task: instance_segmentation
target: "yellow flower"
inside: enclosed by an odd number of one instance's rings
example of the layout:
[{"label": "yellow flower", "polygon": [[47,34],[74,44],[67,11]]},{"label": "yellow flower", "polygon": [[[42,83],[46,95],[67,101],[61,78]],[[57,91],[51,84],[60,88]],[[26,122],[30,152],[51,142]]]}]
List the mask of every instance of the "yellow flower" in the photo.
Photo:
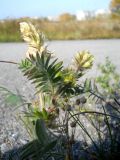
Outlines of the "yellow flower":
[{"label": "yellow flower", "polygon": [[73,84],[74,79],[73,75],[69,75],[65,77],[64,80],[65,83],[71,83],[72,82]]},{"label": "yellow flower", "polygon": [[79,70],[82,71],[86,69],[90,69],[92,67],[94,58],[93,55],[92,55],[87,51],[81,51],[83,52],[78,52],[75,56],[73,60],[73,63],[77,70],[78,72]]},{"label": "yellow flower", "polygon": [[26,41],[28,43],[29,47],[28,46],[28,50],[26,54],[26,55],[29,59],[29,55],[32,54],[34,56],[36,56],[37,51],[38,52],[40,53],[44,51],[45,49],[45,47],[43,47],[44,43],[44,37],[42,33],[38,33],[40,32],[30,23],[25,22],[21,22],[20,25],[20,29],[22,36],[25,42]]},{"label": "yellow flower", "polygon": [[64,71],[63,75],[64,79],[64,83],[67,84],[71,84],[73,87],[76,83],[76,76],[71,68],[66,68]]},{"label": "yellow flower", "polygon": [[92,64],[91,66],[91,62],[87,62],[83,64],[83,68],[91,68]]}]

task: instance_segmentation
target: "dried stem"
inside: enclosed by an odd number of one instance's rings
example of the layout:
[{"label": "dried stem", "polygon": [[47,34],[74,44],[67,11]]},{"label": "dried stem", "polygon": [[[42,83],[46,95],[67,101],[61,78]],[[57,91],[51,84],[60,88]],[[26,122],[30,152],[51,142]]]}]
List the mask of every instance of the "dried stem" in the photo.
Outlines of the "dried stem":
[{"label": "dried stem", "polygon": [[9,61],[0,60],[0,63],[6,63],[15,64],[19,64],[17,62]]}]

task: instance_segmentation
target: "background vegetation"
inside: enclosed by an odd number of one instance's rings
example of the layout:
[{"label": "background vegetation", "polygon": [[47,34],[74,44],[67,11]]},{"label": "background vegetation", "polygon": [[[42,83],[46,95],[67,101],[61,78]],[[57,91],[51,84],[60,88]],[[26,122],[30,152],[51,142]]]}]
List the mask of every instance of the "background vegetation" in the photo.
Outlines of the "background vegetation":
[{"label": "background vegetation", "polygon": [[19,23],[23,21],[27,22],[31,22],[36,26],[45,34],[49,41],[50,40],[63,40],[82,39],[93,39],[116,38],[120,38],[120,0],[112,0],[110,4],[110,6],[111,14],[100,15],[96,17],[92,17],[88,16],[86,20],[79,21],[77,20],[75,15],[72,15],[68,13],[64,13],[60,15],[56,21],[51,21],[46,18],[31,19],[29,17],[17,19],[11,19],[1,20],[0,23],[0,42],[10,42],[12,41],[17,42],[22,41],[22,39],[19,32]]},{"label": "background vegetation", "polygon": [[40,29],[46,36],[49,40],[66,40],[71,39],[69,40],[76,39],[98,39],[103,38],[101,39],[108,38],[120,38],[120,18],[114,18],[106,16],[107,17],[101,17],[93,18],[86,20],[82,21],[78,21],[74,18],[70,19],[71,18],[67,15],[60,17],[59,21],[50,21],[47,19],[32,19],[28,18],[14,19],[9,19],[2,21],[0,21],[0,41],[3,42],[8,42],[12,41],[16,42],[18,41],[22,41],[22,39],[19,32],[19,23],[22,21],[30,22],[30,21]]}]

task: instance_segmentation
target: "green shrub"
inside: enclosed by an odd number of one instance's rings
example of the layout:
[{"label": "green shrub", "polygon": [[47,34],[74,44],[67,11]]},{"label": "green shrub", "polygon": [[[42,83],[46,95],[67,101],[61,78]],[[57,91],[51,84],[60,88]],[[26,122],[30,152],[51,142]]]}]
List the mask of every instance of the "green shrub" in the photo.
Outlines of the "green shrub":
[{"label": "green shrub", "polygon": [[109,59],[110,58],[106,57],[106,60],[104,64],[102,64],[98,65],[98,69],[99,69],[101,73],[97,78],[96,76],[96,81],[98,84],[102,89],[102,94],[103,94],[108,97],[108,96],[110,97],[114,97],[115,99],[115,94],[120,94],[120,75],[117,73],[115,65],[113,64],[112,63]]}]

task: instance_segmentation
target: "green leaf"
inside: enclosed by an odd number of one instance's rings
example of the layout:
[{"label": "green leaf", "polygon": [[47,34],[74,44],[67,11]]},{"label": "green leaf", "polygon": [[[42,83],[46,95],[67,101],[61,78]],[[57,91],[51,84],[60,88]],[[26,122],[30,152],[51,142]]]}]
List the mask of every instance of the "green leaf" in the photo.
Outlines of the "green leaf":
[{"label": "green leaf", "polygon": [[20,64],[19,65],[19,69],[23,69],[21,70],[25,71],[31,67],[32,65],[32,64],[29,59],[25,58],[27,59],[22,60]]},{"label": "green leaf", "polygon": [[84,92],[89,92],[87,91],[91,90],[92,86],[91,85],[91,80],[86,79],[84,83]]},{"label": "green leaf", "polygon": [[22,96],[18,94],[16,94],[10,91],[4,87],[0,87],[0,91],[4,98],[5,103],[9,104],[10,105],[15,106],[24,102],[25,101],[23,96]]},{"label": "green leaf", "polygon": [[38,119],[36,122],[36,128],[35,126],[36,134],[41,145],[45,146],[47,143],[48,145],[49,137],[47,133],[47,130],[45,126],[44,120],[42,119]]},{"label": "green leaf", "polygon": [[62,67],[63,62],[57,62],[57,59],[51,61],[51,56],[46,56],[45,54],[41,54],[41,57],[38,53],[36,56],[37,57],[30,56],[30,61],[32,64],[32,66],[25,70],[23,70],[25,77],[26,75],[29,80],[32,80],[32,83],[34,83],[38,91],[45,93],[55,94],[54,91],[56,91],[58,87],[58,84],[61,83],[61,79],[59,75],[58,77],[60,71],[62,70],[63,66]]},{"label": "green leaf", "polygon": [[56,145],[57,144],[57,140],[53,140],[53,141],[47,144],[44,149],[44,153],[48,152],[53,149]]},{"label": "green leaf", "polygon": [[13,94],[11,94],[5,98],[5,102],[11,105],[15,106],[20,103],[21,103],[21,97],[17,95]]},{"label": "green leaf", "polygon": [[45,109],[44,107],[42,111],[43,119],[47,120],[48,118],[48,114],[46,110]]}]

